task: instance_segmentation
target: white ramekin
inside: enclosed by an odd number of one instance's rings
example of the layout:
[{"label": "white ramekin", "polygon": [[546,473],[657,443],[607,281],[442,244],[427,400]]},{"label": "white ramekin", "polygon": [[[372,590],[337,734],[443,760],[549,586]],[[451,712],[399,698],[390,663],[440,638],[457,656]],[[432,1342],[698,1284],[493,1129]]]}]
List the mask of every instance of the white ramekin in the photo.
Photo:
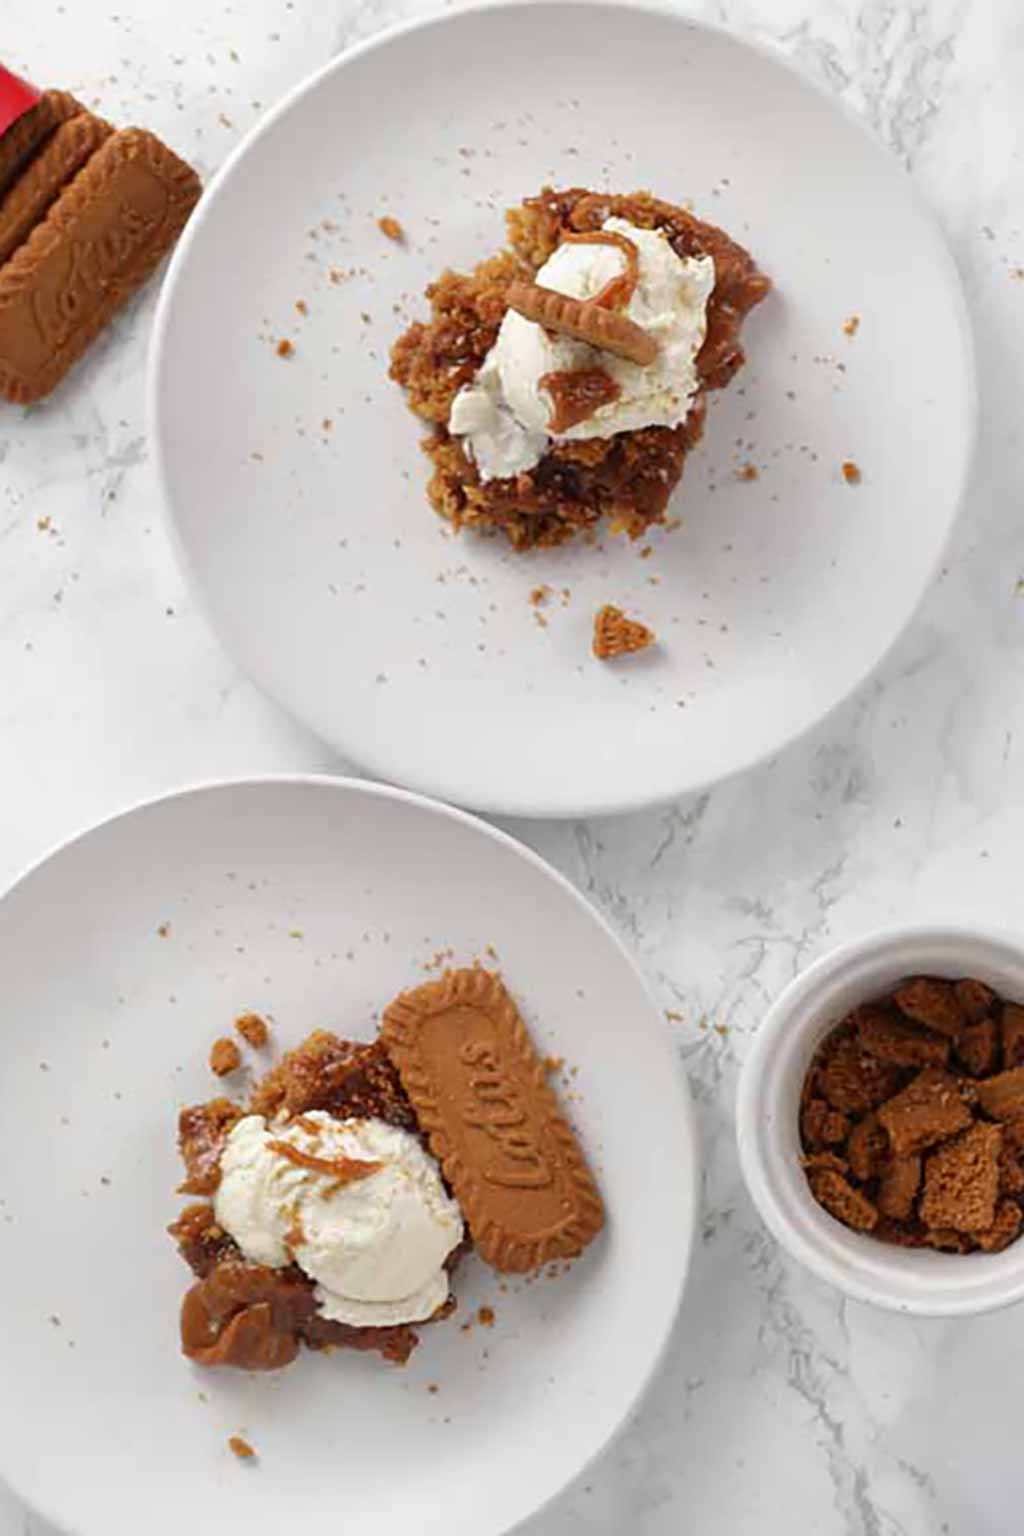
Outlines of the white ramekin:
[{"label": "white ramekin", "polygon": [[904,1313],[940,1316],[967,1315],[1001,1307],[1024,1298],[1024,1236],[999,1254],[960,1255],[891,1246],[845,1228],[812,1199],[801,1163],[798,1117],[801,1086],[808,1063],[824,1034],[854,1006],[879,995],[902,978],[918,974],[979,978],[1012,1000],[1024,1001],[1024,943],[1008,934],[971,929],[918,927],[877,932],[830,952],[795,979],[778,998],[759,1029],[741,1073],[737,1103],[737,1129],[740,1159],[745,1181],[762,1218],[781,1244],[813,1273],[852,1298]]}]

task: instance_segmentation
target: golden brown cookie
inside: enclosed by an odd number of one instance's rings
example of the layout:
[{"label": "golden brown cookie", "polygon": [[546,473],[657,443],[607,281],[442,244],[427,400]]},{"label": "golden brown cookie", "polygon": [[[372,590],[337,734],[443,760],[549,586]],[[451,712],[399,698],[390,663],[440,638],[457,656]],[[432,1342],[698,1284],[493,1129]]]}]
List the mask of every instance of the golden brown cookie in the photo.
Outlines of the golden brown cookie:
[{"label": "golden brown cookie", "polygon": [[613,605],[605,605],[595,614],[592,641],[592,652],[596,658],[603,661],[643,650],[652,645],[656,639],[655,633],[641,622],[628,619],[621,609]]},{"label": "golden brown cookie", "polygon": [[70,93],[56,90],[44,91],[38,101],[12,123],[0,137],[0,194],[11,183],[25,164],[58,126],[84,110],[81,105]]},{"label": "golden brown cookie", "polygon": [[569,297],[541,285],[515,281],[508,288],[508,306],[527,319],[549,330],[565,334],[643,366],[651,364],[657,358],[659,346],[655,337],[624,315],[593,302],[586,302]]},{"label": "golden brown cookie", "polygon": [[430,1145],[459,1203],[478,1251],[496,1269],[509,1272],[531,1271],[552,1260],[575,1258],[601,1229],[605,1218],[601,1198],[576,1138],[564,1116],[517,1008],[498,976],[475,967],[446,973],[441,979],[402,994],[384,1012],[380,1035],[396,1066]]},{"label": "golden brown cookie", "polygon": [[0,266],[6,261],[30,234],[64,187],[113,131],[109,124],[83,110],[57,127],[0,201]]},{"label": "golden brown cookie", "polygon": [[0,395],[19,404],[41,399],[55,387],[130,295],[140,287],[177,239],[201,192],[196,174],[150,133],[130,128],[108,138],[53,203],[45,217],[0,271]]}]

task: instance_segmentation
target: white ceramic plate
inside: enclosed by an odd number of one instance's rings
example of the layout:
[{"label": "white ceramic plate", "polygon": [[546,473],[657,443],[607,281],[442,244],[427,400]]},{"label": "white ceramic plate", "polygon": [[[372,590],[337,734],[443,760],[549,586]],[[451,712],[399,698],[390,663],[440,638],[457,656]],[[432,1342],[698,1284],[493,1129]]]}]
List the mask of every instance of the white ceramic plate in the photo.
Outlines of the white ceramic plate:
[{"label": "white ceramic plate", "polygon": [[[601,1449],[640,1394],[663,1348],[682,1292],[695,1216],[696,1157],[690,1107],[664,1025],[638,973],[610,931],[573,890],[529,851],[469,818],[397,792],[341,780],[269,780],[196,790],[134,810],[79,838],[31,872],[0,903],[0,1003],[4,1049],[0,1088],[0,1328],[0,1475],[66,1530],[102,1536],[182,1536],[181,1531],[273,1536],[283,1531],[491,1535],[530,1515]],[[375,1012],[446,948],[463,962],[493,946],[541,1046],[575,1068],[570,1108],[595,1167],[610,1212],[608,1230],[566,1277],[502,1285],[475,1259],[459,1275],[460,1316],[429,1330],[404,1371],[362,1355],[304,1356],[289,1370],[264,1377],[197,1370],[178,1354],[177,1313],[189,1274],[163,1229],[182,1204],[175,1144],[176,1109],[218,1091],[204,1063],[211,1041],[245,1008],[271,1014],[278,1044],[294,1044],[315,1026],[371,1037]],[[260,1465],[241,1466],[225,1445],[239,1431],[259,1449]],[[486,1301],[498,1314],[494,1328],[463,1333],[459,1325]]]},{"label": "white ceramic plate", "polygon": [[[938,564],[965,477],[975,411],[971,346],[954,266],[904,172],[853,118],[774,55],[727,34],[655,10],[559,3],[464,12],[390,34],[342,57],[293,93],[231,158],[201,205],[174,259],[156,323],[151,402],[157,454],[180,549],[224,641],[256,681],[369,773],[494,812],[558,815],[623,810],[699,787],[765,757],[817,721],[873,668],[904,626]],[[388,347],[412,317],[425,313],[420,290],[447,265],[465,269],[502,244],[504,208],[547,183],[654,189],[723,225],[750,248],[778,287],[745,328],[749,366],[711,408],[706,435],[671,506],[684,526],[635,546],[621,540],[523,558],[496,542],[450,537],[426,505],[422,431],[387,375]],[[608,667],[589,658],[592,613],[610,601],[650,621],[663,639],[659,651]],[[542,582],[570,592],[538,622],[528,594]],[[375,223],[388,210],[409,231],[408,249],[387,242]],[[863,483],[846,485],[839,466],[852,459]],[[294,340],[293,358],[274,355],[280,336]],[[752,462],[757,480],[736,478]]]}]

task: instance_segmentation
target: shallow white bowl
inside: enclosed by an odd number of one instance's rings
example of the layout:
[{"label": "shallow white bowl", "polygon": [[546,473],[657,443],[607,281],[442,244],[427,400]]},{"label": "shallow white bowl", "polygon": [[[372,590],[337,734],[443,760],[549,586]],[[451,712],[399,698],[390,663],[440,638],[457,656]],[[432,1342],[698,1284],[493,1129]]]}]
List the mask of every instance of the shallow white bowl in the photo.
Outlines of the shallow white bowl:
[{"label": "shallow white bowl", "polygon": [[913,974],[979,978],[1012,999],[1024,999],[1024,943],[1008,935],[971,929],[917,927],[882,932],[854,941],[825,956],[787,986],[760,1027],[740,1078],[737,1109],[739,1151],[745,1181],[764,1221],[781,1244],[813,1273],[853,1298],[900,1312],[942,1316],[963,1315],[995,1309],[1024,1298],[1024,1240],[997,1254],[955,1255],[893,1247],[847,1229],[827,1214],[812,1198],[802,1166],[798,1119],[801,1085],[812,1055],[828,1030],[856,1005],[880,995],[900,979]]},{"label": "shallow white bowl", "polygon": [[[0,1474],[65,1531],[101,1536],[145,1530],[148,1536],[272,1536],[296,1528],[306,1536],[496,1535],[533,1513],[602,1448],[637,1399],[660,1355],[681,1298],[694,1225],[697,1166],[689,1099],[661,1014],[621,944],[575,891],[531,852],[470,818],[396,791],[338,780],[286,779],[220,785],[179,794],[129,812],[76,839],[27,875],[0,902],[0,1029],[0,1271],[3,1275]],[[569,1274],[531,1284],[500,1277],[472,1258],[459,1273],[457,1319],[428,1329],[405,1370],[353,1353],[306,1355],[285,1372],[200,1371],[179,1355],[177,1314],[189,1276],[163,1229],[179,1210],[176,1109],[218,1092],[205,1061],[211,1043],[243,1008],[272,1015],[278,1049],[323,1026],[369,1039],[377,1011],[442,949],[467,964],[492,946],[541,1048],[576,1067],[569,1106],[604,1191],[608,1228]],[[259,1465],[240,1466],[225,1445],[231,1433],[245,1433],[260,1452]],[[459,1326],[484,1301],[496,1309],[496,1325],[463,1333]]]},{"label": "shallow white bowl", "polygon": [[[152,440],[175,543],[226,647],[260,686],[371,775],[490,812],[563,816],[624,811],[700,788],[766,757],[809,729],[865,678],[902,630],[939,564],[966,474],[975,416],[973,349],[956,270],[908,175],[854,117],[770,50],[655,6],[534,2],[457,11],[361,44],[293,91],[238,148],[207,191],[174,256],[154,327],[151,379]],[[548,183],[625,190],[648,187],[722,225],[749,248],[777,286],[743,330],[749,362],[730,388],[713,396],[706,430],[669,510],[683,522],[675,532],[515,556],[502,540],[452,536],[427,505],[423,431],[387,374],[388,349],[412,317],[427,313],[421,290],[448,265],[465,271],[504,242],[503,210]],[[608,602],[651,623],[661,644],[616,667],[589,655],[593,614]],[[387,208],[409,233],[404,247],[383,239],[375,220]],[[528,595],[543,583],[559,594],[539,614]],[[846,485],[839,466],[856,460],[863,482]],[[296,345],[287,362],[274,353],[281,335]]]}]

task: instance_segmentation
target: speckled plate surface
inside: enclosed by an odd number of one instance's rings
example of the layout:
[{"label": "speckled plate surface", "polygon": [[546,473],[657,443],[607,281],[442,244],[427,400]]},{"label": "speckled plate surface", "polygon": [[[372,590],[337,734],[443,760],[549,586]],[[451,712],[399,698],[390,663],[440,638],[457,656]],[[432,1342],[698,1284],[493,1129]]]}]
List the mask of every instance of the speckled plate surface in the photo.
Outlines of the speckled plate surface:
[{"label": "speckled plate surface", "polygon": [[[340,780],[268,780],[198,789],[131,811],[72,842],[32,871],[0,901],[0,996],[4,1049],[0,1086],[0,1270],[3,1274],[0,1475],[65,1530],[89,1536],[145,1531],[147,1536],[280,1536],[280,1532],[493,1536],[537,1510],[601,1449],[634,1403],[659,1358],[682,1294],[695,1218],[697,1165],[690,1106],[663,1020],[620,943],[568,884],[526,849],[472,819],[399,792]],[[359,1354],[305,1355],[287,1371],[260,1376],[199,1370],[180,1357],[176,1315],[190,1276],[163,1229],[183,1204],[175,1139],[177,1109],[221,1090],[205,1065],[210,1044],[243,1009],[271,1016],[277,1049],[322,1026],[370,1039],[376,1012],[404,987],[435,973],[446,958],[499,965],[543,1052],[564,1057],[563,1091],[605,1196],[609,1226],[580,1262],[559,1278],[505,1282],[474,1259],[458,1275],[459,1314],[428,1330],[405,1370]],[[240,1433],[259,1451],[258,1463],[239,1464],[225,1442]],[[482,1303],[495,1310],[494,1326],[462,1328]]]},{"label": "speckled plate surface", "polygon": [[[153,432],[177,544],[226,646],[265,689],[367,771],[480,809],[538,815],[622,811],[710,783],[775,751],[820,719],[869,673],[905,625],[938,564],[966,474],[975,413],[972,351],[954,266],[904,172],[856,121],[774,55],[714,29],[649,9],[560,2],[462,12],[375,40],[341,58],[291,95],[232,157],[210,190],[176,254],[159,311],[152,367]],[[428,510],[420,428],[386,374],[389,345],[423,305],[420,291],[445,265],[466,268],[502,244],[504,208],[548,183],[656,191],[721,224],[750,248],[778,288],[745,327],[749,366],[712,404],[706,432],[669,510],[683,525],[636,545],[608,536],[600,546],[516,557],[501,543],[451,535]],[[589,657],[592,615],[612,601],[658,630],[658,649],[608,667]],[[409,234],[405,248],[386,241],[376,225],[381,213],[397,214]],[[542,583],[555,593],[541,610],[528,599]],[[857,465],[859,484],[844,479],[843,462]]]}]

